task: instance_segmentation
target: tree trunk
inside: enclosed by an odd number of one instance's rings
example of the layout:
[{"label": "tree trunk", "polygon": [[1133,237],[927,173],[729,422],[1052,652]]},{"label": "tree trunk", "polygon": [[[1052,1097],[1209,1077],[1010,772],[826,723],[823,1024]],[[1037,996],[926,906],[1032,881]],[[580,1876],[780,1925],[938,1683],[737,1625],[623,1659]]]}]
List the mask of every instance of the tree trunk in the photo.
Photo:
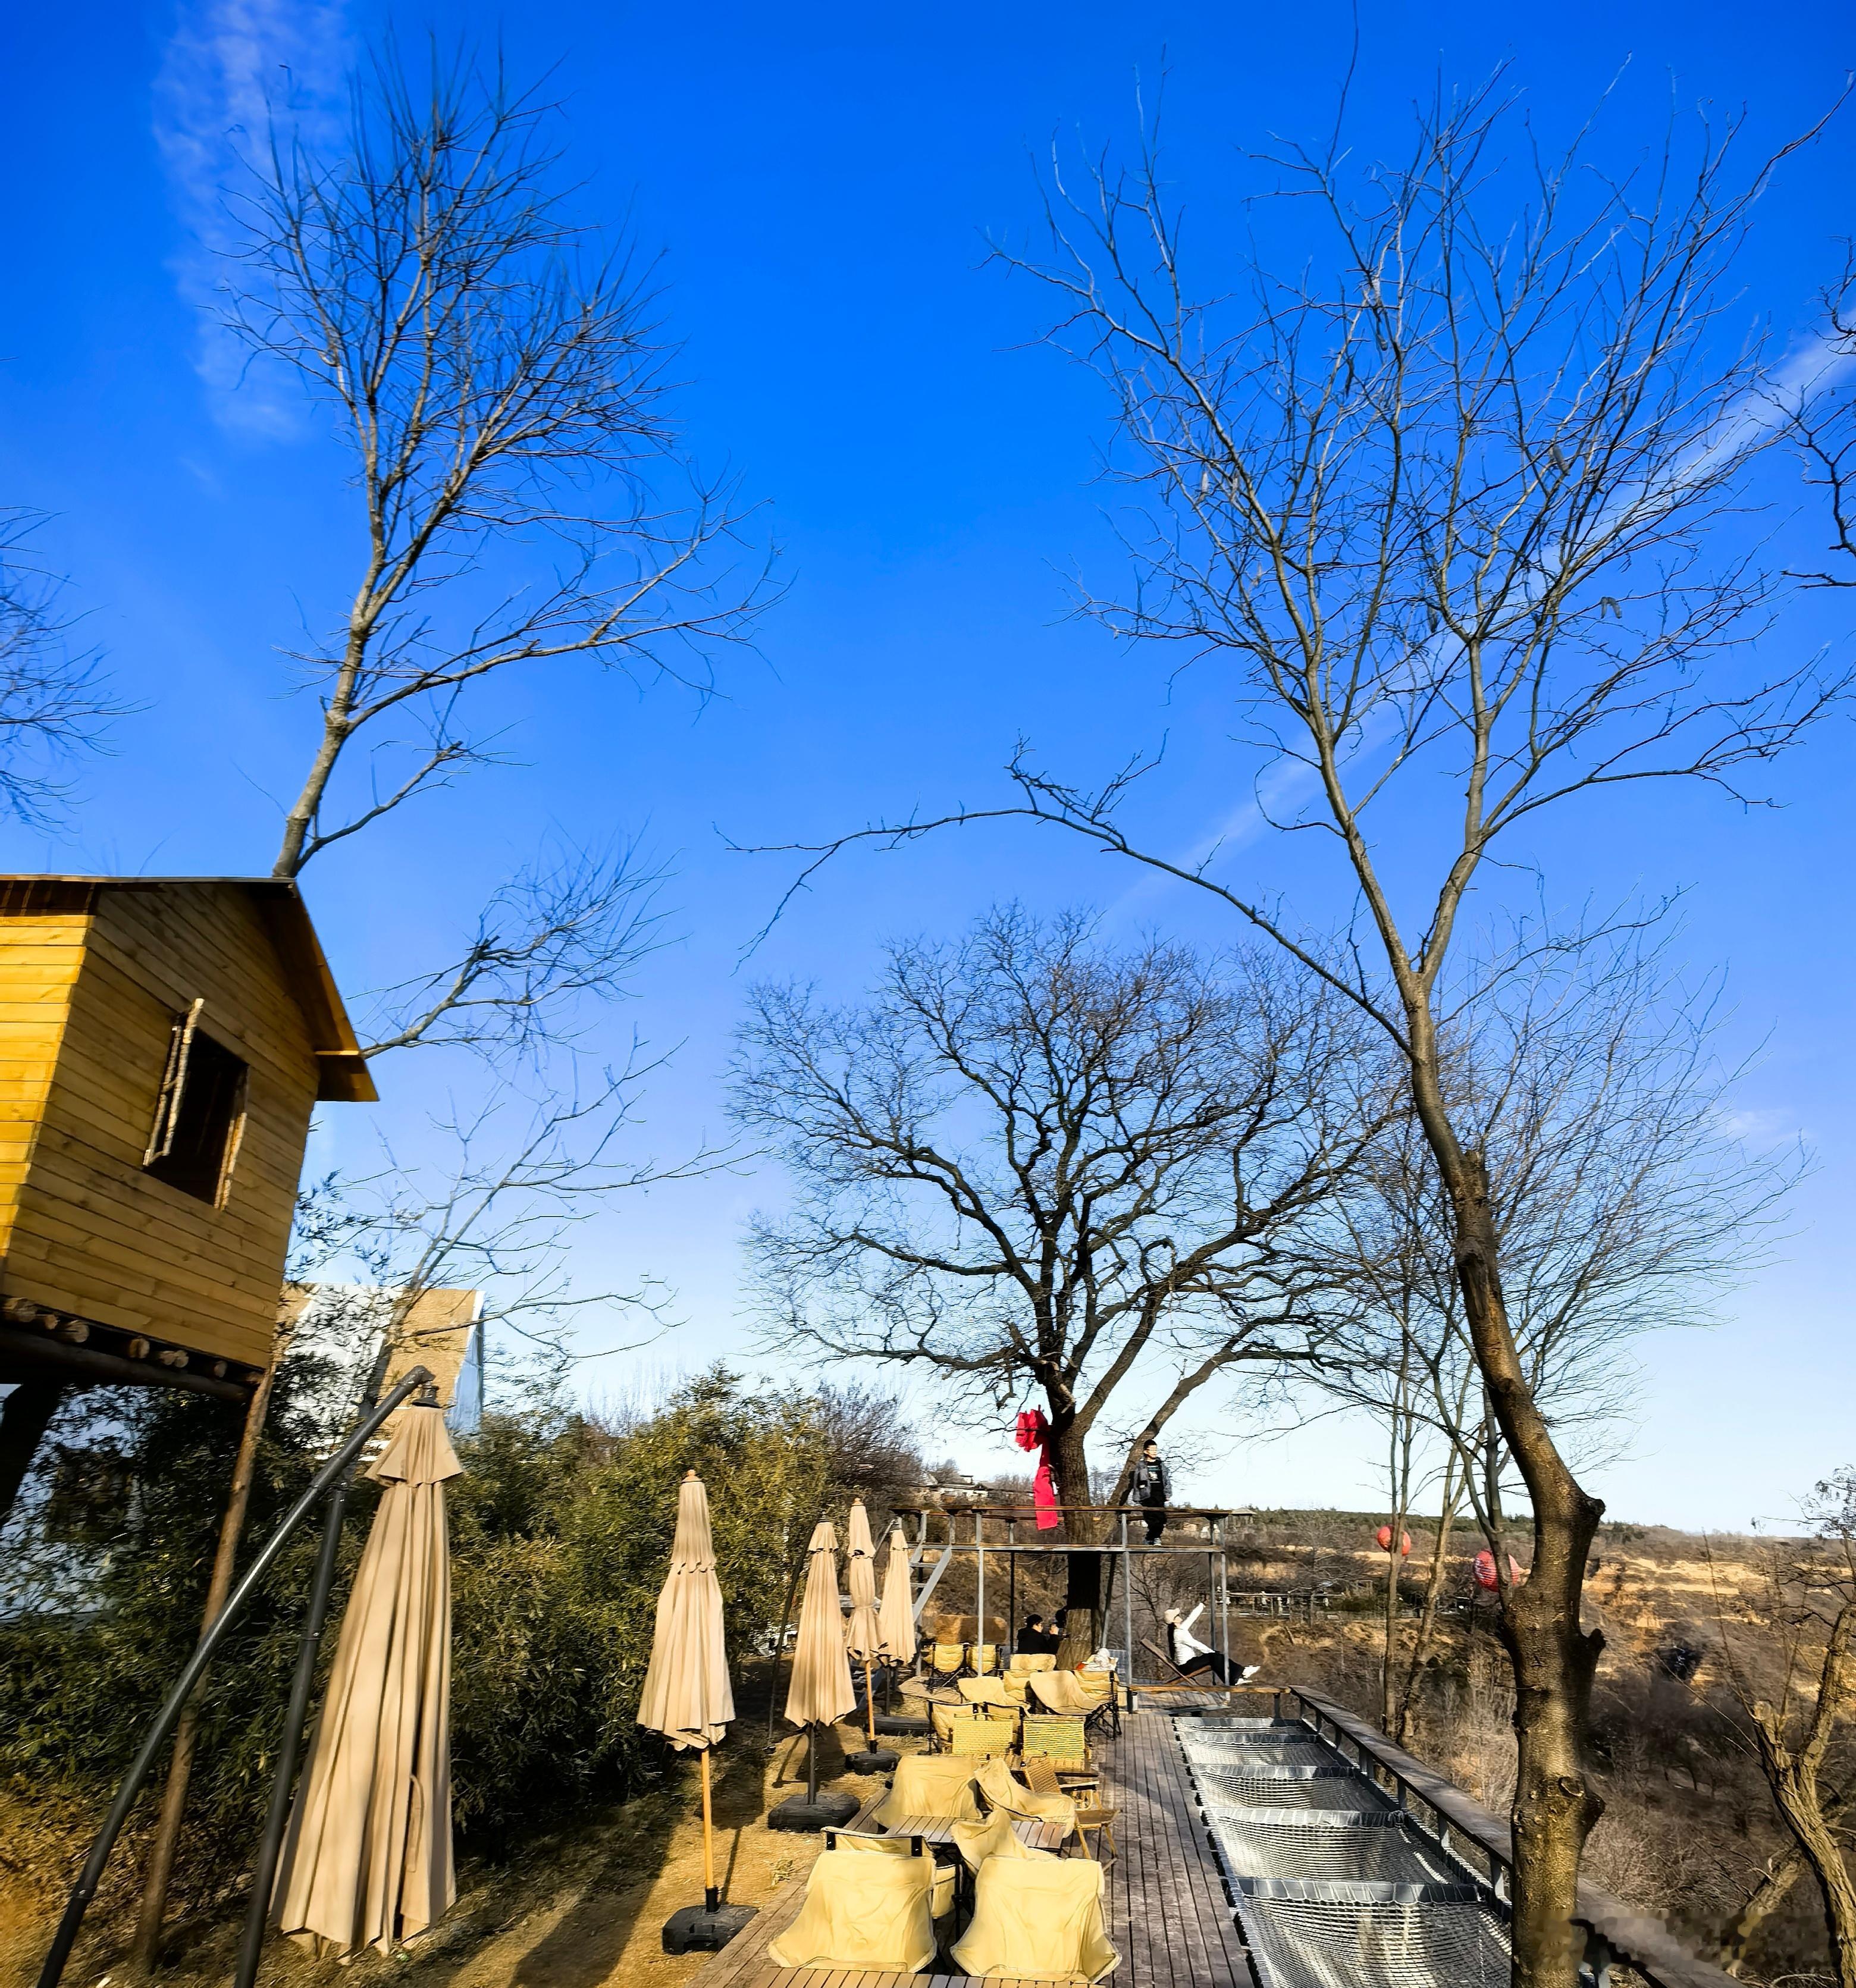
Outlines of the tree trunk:
[{"label": "tree trunk", "polygon": [[1410,1430],[1405,1408],[1405,1393],[1410,1341],[1407,1335],[1401,1353],[1398,1393],[1391,1426],[1389,1459],[1389,1473],[1392,1508],[1389,1528],[1380,1718],[1381,1730],[1391,1736],[1396,1716],[1397,1685],[1398,1620],[1404,1555],[1401,1548],[1410,1496]]},{"label": "tree trunk", "polygon": [[1408,1734],[1421,1668],[1434,1634],[1437,1608],[1444,1580],[1448,1543],[1454,1518],[1458,1492],[1455,1478],[1458,1460],[1453,1451],[1447,1459],[1440,1519],[1427,1577],[1426,1587],[1414,1645],[1396,1712],[1392,1736],[1402,1746]]},{"label": "tree trunk", "polygon": [[1839,1988],[1856,1988],[1856,1892],[1841,1848],[1819,1795],[1814,1767],[1789,1751],[1777,1738],[1777,1721],[1761,1716],[1768,1708],[1755,1707],[1754,1716],[1762,1761],[1780,1816],[1819,1887]]},{"label": "tree trunk", "polygon": [[[1745,1962],[1754,1939],[1810,1866],[1796,1839],[1770,1863],[1765,1874],[1719,1934],[1713,1956],[1726,1972],[1734,1974]],[[1856,1783],[1847,1783],[1821,1806],[1825,1824],[1837,1826],[1856,1796]]]},{"label": "tree trunk", "polygon": [[17,1384],[0,1408],[0,1528],[5,1525],[46,1432],[72,1383],[60,1381],[29,1381]]},{"label": "tree trunk", "polygon": [[[1098,1552],[1077,1552],[1067,1555],[1064,1624],[1056,1660],[1060,1668],[1076,1668],[1103,1643],[1102,1557]],[[1090,1511],[1089,1476],[1084,1440],[1074,1425],[1073,1415],[1053,1414],[1053,1436],[1050,1445],[1067,1542],[1079,1545],[1100,1540],[1097,1516]]]},{"label": "tree trunk", "polygon": [[1500,1633],[1515,1675],[1518,1762],[1512,1819],[1515,1854],[1513,1927],[1516,1988],[1577,1988],[1584,1937],[1573,1920],[1584,1843],[1604,1807],[1589,1780],[1585,1752],[1592,1682],[1604,1638],[1581,1627],[1584,1572],[1604,1506],[1584,1492],[1560,1456],[1521,1366],[1507,1320],[1499,1273],[1497,1234],[1482,1158],[1457,1147],[1435,1091],[1414,1083],[1451,1202],[1458,1274],[1476,1360],[1503,1437],[1527,1487],[1533,1514],[1533,1562],[1524,1581],[1511,1584],[1501,1543],[1494,1543],[1500,1586]]}]

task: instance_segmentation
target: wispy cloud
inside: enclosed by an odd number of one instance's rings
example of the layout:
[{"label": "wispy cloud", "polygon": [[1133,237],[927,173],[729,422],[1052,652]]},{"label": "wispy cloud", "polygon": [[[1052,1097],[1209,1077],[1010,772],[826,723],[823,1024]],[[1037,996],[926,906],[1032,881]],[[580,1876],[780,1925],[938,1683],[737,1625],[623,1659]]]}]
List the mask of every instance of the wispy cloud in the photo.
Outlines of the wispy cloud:
[{"label": "wispy cloud", "polygon": [[201,313],[196,365],[215,418],[227,428],[261,436],[289,437],[299,429],[296,398],[287,383],[247,368],[245,350],[218,327],[211,309],[222,257],[238,239],[227,199],[266,144],[273,117],[285,117],[309,137],[328,122],[338,98],[347,49],[344,0],[181,0],[175,29],[167,45],[154,86],[154,132],[177,212],[191,239],[172,268],[181,295]]}]

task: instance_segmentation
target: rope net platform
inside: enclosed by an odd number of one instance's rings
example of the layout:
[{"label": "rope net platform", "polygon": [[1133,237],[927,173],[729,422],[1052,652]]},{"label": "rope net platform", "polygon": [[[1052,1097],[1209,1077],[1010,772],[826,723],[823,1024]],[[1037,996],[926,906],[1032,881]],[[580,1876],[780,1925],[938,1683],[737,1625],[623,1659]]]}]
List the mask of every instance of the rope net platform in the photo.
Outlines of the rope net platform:
[{"label": "rope net platform", "polygon": [[1241,1895],[1237,1912],[1263,1988],[1504,1988],[1512,1976],[1512,1953],[1506,1926],[1497,1912],[1479,1902],[1407,1904],[1253,1898]]},{"label": "rope net platform", "polygon": [[1364,1880],[1388,1884],[1446,1884],[1460,1882],[1461,1872],[1427,1844],[1420,1833],[1395,1811],[1327,1812],[1303,1821],[1280,1810],[1264,1809],[1209,1814],[1210,1834],[1227,1874],[1235,1882],[1247,1878],[1330,1881]]},{"label": "rope net platform", "polygon": [[1260,1988],[1507,1988],[1513,1953],[1503,1911],[1479,1879],[1407,1816],[1371,1777],[1301,1722],[1181,1713],[1173,1726],[1212,1843],[1224,1871]]},{"label": "rope net platform", "polygon": [[1202,1804],[1209,1814],[1218,1810],[1251,1807],[1340,1810],[1391,1810],[1390,1797],[1364,1778],[1340,1767],[1260,1767],[1250,1770],[1220,1764],[1197,1763],[1192,1767]]}]

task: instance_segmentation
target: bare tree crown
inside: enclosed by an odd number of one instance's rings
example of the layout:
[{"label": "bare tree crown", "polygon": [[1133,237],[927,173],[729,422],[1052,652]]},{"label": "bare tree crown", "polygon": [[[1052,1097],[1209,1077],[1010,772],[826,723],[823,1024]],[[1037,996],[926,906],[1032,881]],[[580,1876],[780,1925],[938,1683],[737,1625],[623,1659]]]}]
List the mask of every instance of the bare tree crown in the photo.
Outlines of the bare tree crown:
[{"label": "bare tree crown", "polygon": [[[557,107],[434,49],[424,81],[411,80],[389,52],[354,85],[345,147],[327,158],[279,132],[253,183],[235,198],[247,245],[225,281],[226,323],[260,360],[289,367],[333,417],[359,499],[362,553],[351,601],[332,639],[299,658],[322,702],[322,736],[287,822],[276,868],[283,875],[489,752],[465,718],[468,693],[498,672],[573,656],[708,687],[706,651],[741,635],[762,592],[760,572],[739,580],[711,557],[737,529],[729,489],[695,478],[677,460],[664,395],[669,348],[655,315],[648,268],[603,245],[570,216],[552,136]],[[367,793],[335,820],[326,808],[338,761],[357,737],[372,749]],[[691,487],[681,502],[660,495],[659,485],[682,478]]]},{"label": "bare tree crown", "polygon": [[1079,914],[1043,925],[1015,908],[992,914],[959,944],[894,945],[881,986],[867,1003],[832,1008],[803,987],[756,989],[733,1078],[736,1112],[745,1126],[771,1136],[800,1186],[792,1214],[756,1222],[752,1241],[771,1334],[839,1354],[928,1366],[969,1404],[999,1408],[1040,1389],[1063,1432],[1081,1442],[1132,1378],[1160,1406],[1121,1432],[1136,1446],[1199,1386],[1236,1361],[1307,1355],[1309,1320],[1290,1237],[1297,1222],[1334,1190],[1381,1121],[1384,1080],[1344,1010],[1253,955],[1209,962],[1158,940],[1117,952]]},{"label": "bare tree crown", "polygon": [[[1195,288],[1154,152],[1125,174],[1098,167],[1081,194],[1053,181],[1046,256],[1008,256],[1067,300],[1054,338],[1107,381],[1118,414],[1115,472],[1134,492],[1132,594],[1088,603],[1112,627],[1219,658],[1264,761],[1295,770],[1259,793],[1259,807],[1280,827],[1316,829],[1342,841],[1390,955],[1396,998],[1371,997],[1380,1018],[1402,1036],[1405,1005],[1436,982],[1465,897],[1498,838],[1544,809],[1620,783],[1691,776],[1746,796],[1750,769],[1785,749],[1848,685],[1808,662],[1762,676],[1749,643],[1767,624],[1774,581],[1750,553],[1722,553],[1720,530],[1739,511],[1745,468],[1777,428],[1758,361],[1726,323],[1722,282],[1766,169],[1738,178],[1737,134],[1703,132],[1694,157],[1680,157],[1675,137],[1637,173],[1610,178],[1577,146],[1556,159],[1521,137],[1498,84],[1422,117],[1408,154],[1384,164],[1289,148],[1267,161],[1277,191],[1317,232],[1306,262],[1287,269],[1239,249],[1216,292]],[[1408,769],[1447,783],[1459,798],[1415,922],[1402,921],[1376,868],[1368,817]],[[1126,782],[1091,796],[1043,779],[1017,767],[1032,806],[1107,833]],[[1245,915],[1274,930],[1270,908],[1246,899]]]}]

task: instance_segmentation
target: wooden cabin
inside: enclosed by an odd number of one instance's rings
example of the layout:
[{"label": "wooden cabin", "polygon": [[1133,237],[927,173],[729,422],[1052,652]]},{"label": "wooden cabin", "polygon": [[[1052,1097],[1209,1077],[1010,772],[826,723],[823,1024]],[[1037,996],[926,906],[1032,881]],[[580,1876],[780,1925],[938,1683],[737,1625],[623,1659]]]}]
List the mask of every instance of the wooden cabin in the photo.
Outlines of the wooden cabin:
[{"label": "wooden cabin", "polygon": [[377,1095],[296,885],[272,878],[106,878],[0,876],[0,1380],[134,1381],[242,1396],[272,1357],[291,1222],[313,1108],[318,1101],[374,1102]]}]

